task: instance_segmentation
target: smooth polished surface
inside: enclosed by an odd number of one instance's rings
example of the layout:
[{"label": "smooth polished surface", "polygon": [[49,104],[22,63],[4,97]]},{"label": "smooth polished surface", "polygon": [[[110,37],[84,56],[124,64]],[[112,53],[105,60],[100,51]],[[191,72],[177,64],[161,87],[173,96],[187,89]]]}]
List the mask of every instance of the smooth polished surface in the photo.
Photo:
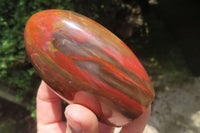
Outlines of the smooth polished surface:
[{"label": "smooth polished surface", "polygon": [[25,42],[26,48],[29,58],[43,80],[59,95],[66,101],[70,103],[77,103],[85,106],[92,110],[98,117],[101,121],[110,125],[121,126],[138,117],[148,106],[152,101],[154,97],[154,90],[150,80],[145,70],[140,62],[130,49],[118,38],[112,33],[102,26],[94,21],[84,16],[74,12],[63,10],[53,9],[55,10],[47,10],[34,14],[27,22],[25,30]]}]

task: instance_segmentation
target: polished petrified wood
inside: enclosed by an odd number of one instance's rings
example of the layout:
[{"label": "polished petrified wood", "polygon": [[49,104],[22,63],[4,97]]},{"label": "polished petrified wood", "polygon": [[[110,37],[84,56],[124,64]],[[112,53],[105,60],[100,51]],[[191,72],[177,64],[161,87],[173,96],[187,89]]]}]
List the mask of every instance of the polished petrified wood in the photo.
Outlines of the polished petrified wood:
[{"label": "polished petrified wood", "polygon": [[154,90],[150,80],[145,70],[139,60],[127,46],[116,36],[101,25],[90,19],[84,16],[74,12],[63,10],[47,10],[34,14],[28,21],[25,30],[25,44],[28,55],[33,65],[43,80],[62,98],[70,104],[75,103],[80,104],[92,110],[102,122],[116,126],[121,126],[136,118],[147,108],[154,98]]}]

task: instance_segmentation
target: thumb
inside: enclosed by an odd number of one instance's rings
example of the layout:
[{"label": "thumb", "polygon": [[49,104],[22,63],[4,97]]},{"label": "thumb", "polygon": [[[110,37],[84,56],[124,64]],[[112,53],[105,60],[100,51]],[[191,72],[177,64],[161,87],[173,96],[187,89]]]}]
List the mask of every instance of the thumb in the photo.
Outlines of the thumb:
[{"label": "thumb", "polygon": [[77,104],[70,104],[72,105],[68,105],[65,110],[65,115],[67,119],[67,128],[66,133],[98,133],[99,129],[98,128],[98,120],[96,116],[92,111],[85,107]]}]

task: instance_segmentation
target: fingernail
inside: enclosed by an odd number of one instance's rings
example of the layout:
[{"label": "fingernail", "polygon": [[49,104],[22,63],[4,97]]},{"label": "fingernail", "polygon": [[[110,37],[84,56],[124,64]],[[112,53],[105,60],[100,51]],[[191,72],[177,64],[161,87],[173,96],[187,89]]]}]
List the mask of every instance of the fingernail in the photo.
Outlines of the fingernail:
[{"label": "fingernail", "polygon": [[68,123],[67,124],[70,129],[72,133],[81,133],[82,131],[81,125],[77,122],[76,122],[70,117],[67,118]]},{"label": "fingernail", "polygon": [[81,127],[75,126],[77,127],[72,127],[70,124],[69,127],[71,129],[72,133],[81,133],[82,132]]}]

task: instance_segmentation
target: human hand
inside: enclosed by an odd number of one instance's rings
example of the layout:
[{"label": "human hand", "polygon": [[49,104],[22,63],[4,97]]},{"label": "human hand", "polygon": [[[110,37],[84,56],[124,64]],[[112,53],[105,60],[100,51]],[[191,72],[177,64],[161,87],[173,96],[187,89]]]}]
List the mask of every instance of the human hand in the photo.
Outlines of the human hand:
[{"label": "human hand", "polygon": [[[106,125],[99,122],[96,116],[92,111],[85,107],[77,104],[72,104],[67,106],[64,113],[67,120],[67,123],[63,121],[62,120],[62,115],[61,100],[50,88],[43,80],[38,90],[37,97],[37,133],[114,133],[114,128]],[[151,107],[149,105],[149,108],[138,118],[134,120],[134,121],[123,127],[120,133],[142,133],[148,120],[151,111]]]}]

